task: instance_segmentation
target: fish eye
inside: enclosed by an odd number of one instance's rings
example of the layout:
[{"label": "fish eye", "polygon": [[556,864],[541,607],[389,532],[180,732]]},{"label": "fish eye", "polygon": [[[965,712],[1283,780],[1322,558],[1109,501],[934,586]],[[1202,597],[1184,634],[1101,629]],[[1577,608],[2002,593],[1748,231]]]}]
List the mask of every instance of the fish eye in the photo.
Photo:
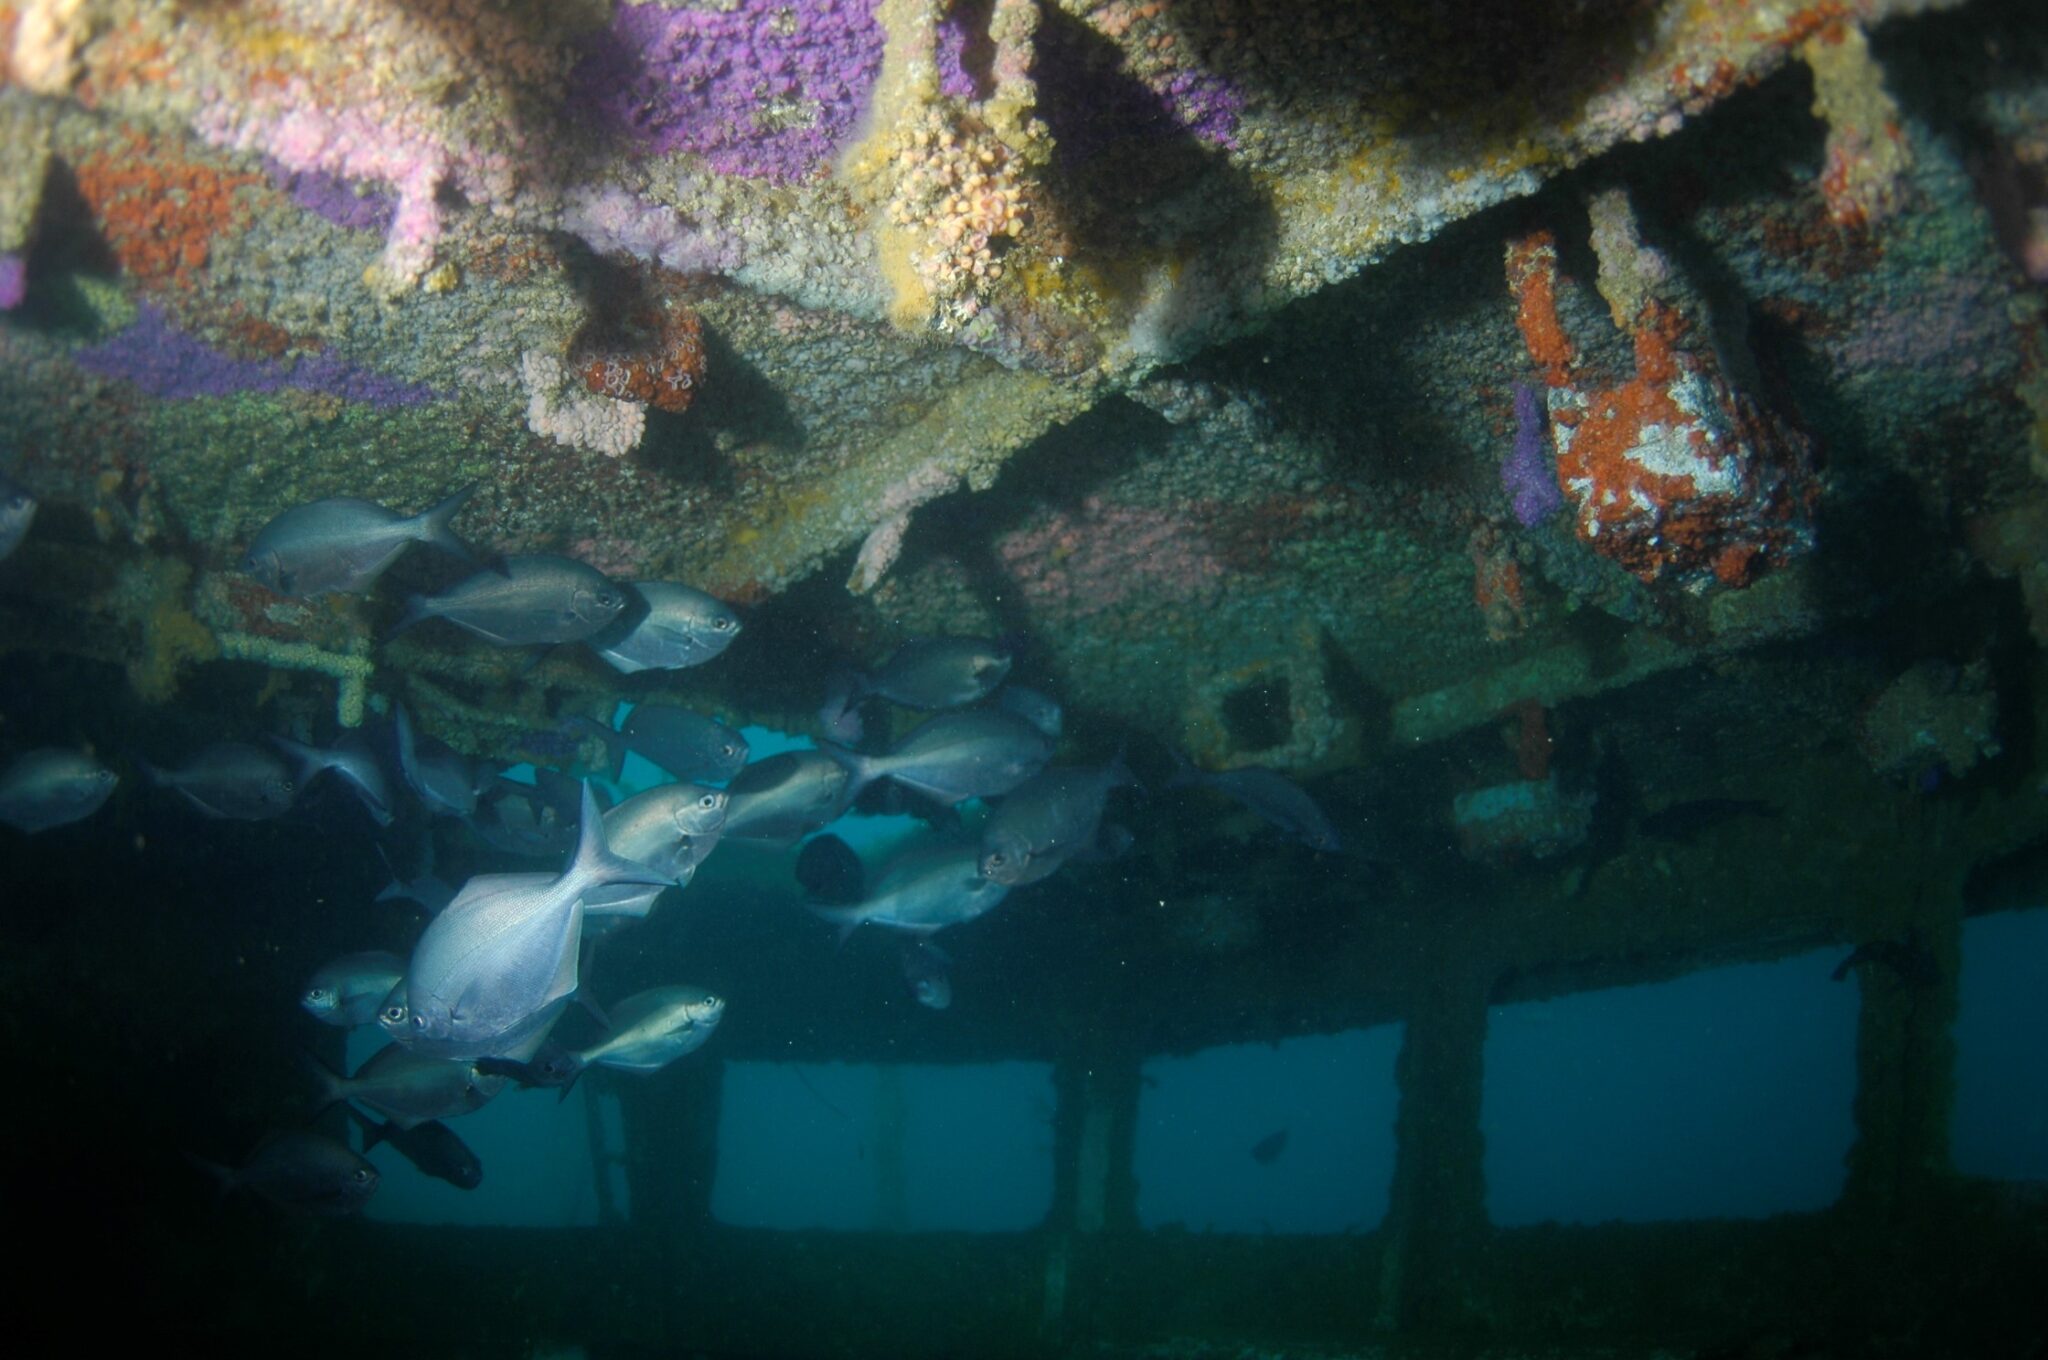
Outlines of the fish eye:
[{"label": "fish eye", "polygon": [[725,617],[718,617],[713,619],[712,626],[715,631],[728,631],[732,626],[734,621],[729,618]]},{"label": "fish eye", "polygon": [[351,1172],[351,1179],[358,1184],[368,1183],[371,1173],[369,1169],[364,1167],[359,1167]]},{"label": "fish eye", "polygon": [[726,743],[721,746],[720,750],[722,755],[729,758],[739,755],[738,747],[730,743]]},{"label": "fish eye", "polygon": [[411,1018],[411,1022],[416,1030],[424,1030],[426,1023],[425,1015],[415,1014]]},{"label": "fish eye", "polygon": [[714,810],[719,804],[719,795],[711,794],[705,794],[699,801],[698,806],[706,810]]},{"label": "fish eye", "polygon": [[403,1024],[406,1018],[406,1007],[393,1005],[384,1009],[381,1018],[387,1023],[394,1026]]},{"label": "fish eye", "polygon": [[279,788],[286,793],[291,793],[294,789],[293,781],[289,779],[283,779],[279,781]]},{"label": "fish eye", "polygon": [[1006,857],[1001,851],[991,851],[985,857],[985,863],[990,867],[1001,867],[1006,861]]}]

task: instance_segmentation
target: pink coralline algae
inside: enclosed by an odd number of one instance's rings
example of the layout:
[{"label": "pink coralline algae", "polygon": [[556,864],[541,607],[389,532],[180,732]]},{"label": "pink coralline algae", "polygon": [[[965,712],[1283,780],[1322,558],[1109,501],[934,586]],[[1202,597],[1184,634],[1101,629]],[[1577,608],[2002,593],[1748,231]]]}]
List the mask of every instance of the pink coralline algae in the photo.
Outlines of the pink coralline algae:
[{"label": "pink coralline algae", "polygon": [[[978,66],[985,53],[970,50],[972,44],[966,12],[968,0],[959,0],[938,24],[935,58],[939,71],[941,93],[952,99],[973,100],[986,96],[988,83],[983,74],[970,67]],[[987,4],[976,7],[982,12],[979,16],[985,23]]]},{"label": "pink coralline algae", "polygon": [[395,204],[388,195],[317,170],[294,170],[266,157],[266,170],[274,187],[287,194],[301,207],[336,225],[355,230],[387,232],[392,224]]},{"label": "pink coralline algae", "polygon": [[12,310],[20,305],[26,296],[27,275],[25,258],[17,252],[0,253],[0,311]]},{"label": "pink coralline algae", "polygon": [[397,201],[387,233],[384,266],[396,281],[414,280],[430,263],[443,226],[438,197],[444,184],[452,181],[474,192],[484,183],[476,173],[457,176],[446,150],[430,135],[404,127],[389,111],[365,108],[330,112],[321,108],[312,88],[290,81],[274,100],[246,108],[222,104],[205,111],[199,121],[200,131],[218,145],[265,152],[271,162],[289,172],[305,172],[389,184],[396,190]]},{"label": "pink coralline algae", "polygon": [[158,308],[143,306],[134,325],[98,344],[76,352],[72,358],[81,368],[100,376],[130,382],[151,396],[163,400],[229,396],[240,393],[268,393],[290,388],[383,407],[421,405],[437,395],[425,386],[404,383],[348,363],[327,352],[291,359],[248,359],[226,354],[173,327]]},{"label": "pink coralline algae", "polygon": [[1178,71],[1152,87],[1176,122],[1199,139],[1211,145],[1234,149],[1237,145],[1236,134],[1238,120],[1244,106],[1243,95],[1219,76],[1200,71]]},{"label": "pink coralline algae", "polygon": [[[1044,96],[1042,112],[1054,129],[1061,158],[1083,163],[1121,141],[1150,142],[1189,136],[1208,146],[1235,150],[1239,121],[1246,102],[1241,91],[1218,73],[1185,62],[1179,45],[1155,48],[1144,42],[1122,44],[1144,56],[1111,65],[1108,45],[1088,40],[1085,29],[1065,24],[1046,24],[1039,32],[1037,78]],[[1089,22],[1119,39],[1138,18],[1119,9],[1094,13]],[[1151,36],[1162,39],[1168,31],[1161,26]]]},{"label": "pink coralline algae", "polygon": [[1512,451],[1501,467],[1502,488],[1509,494],[1516,520],[1523,528],[1531,528],[1563,507],[1564,501],[1548,451],[1548,430],[1542,395],[1529,384],[1517,383],[1514,390],[1515,436]]},{"label": "pink coralline algae", "polygon": [[1007,535],[994,545],[1004,568],[1035,608],[1051,610],[1072,618],[1087,617],[1115,607],[1132,598],[1166,598],[1189,604],[1207,604],[1219,597],[1227,569],[1205,537],[1189,521],[1159,508],[1108,504],[1090,496],[1077,513],[1055,512],[1039,525]]},{"label": "pink coralline algae", "polygon": [[559,224],[600,253],[625,253],[681,274],[729,273],[745,261],[737,244],[696,229],[675,210],[663,204],[646,200],[615,186],[578,189],[566,197]]},{"label": "pink coralline algae", "polygon": [[592,40],[571,79],[581,101],[615,132],[635,138],[651,152],[696,152],[719,173],[790,183],[811,176],[851,138],[879,71],[885,36],[874,18],[872,0],[740,0],[726,9],[677,9],[656,3],[619,5],[609,28]]}]

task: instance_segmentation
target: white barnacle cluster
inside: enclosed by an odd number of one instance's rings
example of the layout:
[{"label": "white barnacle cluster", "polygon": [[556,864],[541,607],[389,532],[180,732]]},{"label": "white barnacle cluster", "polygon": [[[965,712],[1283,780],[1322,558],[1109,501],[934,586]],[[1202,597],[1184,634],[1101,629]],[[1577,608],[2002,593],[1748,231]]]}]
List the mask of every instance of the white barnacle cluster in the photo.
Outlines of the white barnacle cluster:
[{"label": "white barnacle cluster", "polygon": [[915,233],[911,262],[924,286],[945,311],[958,320],[972,317],[1003,270],[1001,255],[1004,243],[1015,239],[1029,220],[1025,183],[1015,172],[1010,151],[992,131],[964,116],[940,106],[924,107],[903,134],[889,211],[891,223]]},{"label": "white barnacle cluster", "polygon": [[589,393],[556,355],[530,349],[521,355],[521,377],[529,397],[527,424],[532,431],[568,446],[619,458],[637,446],[645,429],[645,407],[638,403]]}]

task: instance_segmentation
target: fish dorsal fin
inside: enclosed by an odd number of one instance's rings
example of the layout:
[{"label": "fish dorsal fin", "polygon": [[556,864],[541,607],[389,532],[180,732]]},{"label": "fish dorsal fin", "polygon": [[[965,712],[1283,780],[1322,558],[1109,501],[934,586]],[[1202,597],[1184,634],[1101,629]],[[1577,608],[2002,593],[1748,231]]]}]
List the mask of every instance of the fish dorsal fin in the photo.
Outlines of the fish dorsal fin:
[{"label": "fish dorsal fin", "polygon": [[578,989],[581,935],[584,916],[581,900],[572,903],[565,926],[559,964],[547,997],[549,1003],[566,998],[574,994]]},{"label": "fish dorsal fin", "polygon": [[615,854],[607,845],[601,812],[589,780],[581,784],[581,815],[578,846],[574,858],[560,881],[561,888],[579,899],[592,888],[615,883],[668,886],[672,880],[645,866]]}]

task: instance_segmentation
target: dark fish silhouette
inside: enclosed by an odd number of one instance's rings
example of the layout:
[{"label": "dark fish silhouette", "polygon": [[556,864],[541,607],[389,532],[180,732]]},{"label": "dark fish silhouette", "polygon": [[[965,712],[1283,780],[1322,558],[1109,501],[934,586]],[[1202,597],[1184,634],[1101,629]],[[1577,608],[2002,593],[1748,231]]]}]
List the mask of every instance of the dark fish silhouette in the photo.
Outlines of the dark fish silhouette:
[{"label": "dark fish silhouette", "polygon": [[825,735],[841,743],[859,742],[864,732],[859,707],[867,697],[878,696],[905,707],[927,710],[955,707],[979,701],[1002,683],[1013,661],[1010,649],[1000,641],[970,637],[933,637],[908,640],[877,670],[866,673],[844,669],[833,675],[819,716]]},{"label": "dark fish silhouette", "polygon": [[1857,966],[1873,963],[1889,968],[1901,982],[1916,988],[1932,988],[1939,985],[1941,978],[1940,966],[1918,929],[1910,929],[1903,939],[1867,941],[1859,945],[1836,967],[1831,976],[1835,982],[1844,981]]},{"label": "dark fish silhouette", "polygon": [[920,1004],[935,1010],[946,1010],[952,1001],[951,958],[926,938],[914,942],[903,954],[903,969],[905,980],[913,996]]},{"label": "dark fish silhouette", "polygon": [[265,820],[283,815],[292,804],[297,789],[283,761],[270,751],[239,742],[218,742],[205,749],[180,770],[165,770],[137,760],[146,775],[156,786],[171,789],[208,817],[235,820]]},{"label": "dark fish silhouette", "polygon": [[579,736],[596,736],[605,743],[614,779],[628,750],[639,754],[679,780],[729,780],[748,763],[749,745],[739,732],[710,717],[669,705],[643,704],[636,706],[619,731],[584,717],[569,718],[564,729]]},{"label": "dark fish silhouette", "polygon": [[377,1188],[380,1176],[372,1165],[342,1143],[309,1131],[289,1130],[269,1135],[238,1169],[222,1166],[188,1155],[188,1160],[212,1176],[224,1195],[239,1190],[250,1191],[279,1206],[316,1214],[343,1215],[358,1213]]},{"label": "dark fish silhouette", "polygon": [[805,844],[798,857],[794,875],[813,901],[831,905],[848,905],[859,902],[865,894],[865,869],[857,854],[839,837],[827,834],[813,838]]},{"label": "dark fish silhouette", "polygon": [[1260,1165],[1271,1165],[1280,1157],[1286,1148],[1289,1136],[1289,1130],[1283,1128],[1260,1139],[1250,1150],[1251,1158]]},{"label": "dark fish silhouette", "polygon": [[362,1130],[364,1153],[381,1142],[387,1143],[422,1173],[466,1190],[475,1189],[481,1183],[483,1171],[479,1157],[444,1123],[435,1119],[405,1129],[394,1123],[374,1121],[350,1105],[349,1112]]},{"label": "dark fish silhouette", "polygon": [[511,1079],[525,1089],[542,1088],[559,1088],[564,1098],[583,1070],[574,1053],[551,1041],[544,1043],[529,1060],[500,1057],[488,1057],[477,1060],[475,1067],[480,1074]]},{"label": "dark fish silhouette", "polygon": [[1286,775],[1264,766],[1243,766],[1219,772],[1208,772],[1195,767],[1181,752],[1173,750],[1176,772],[1166,787],[1199,786],[1209,788],[1230,797],[1271,823],[1293,840],[1324,853],[1337,853],[1341,847],[1339,835],[1325,814],[1308,793]]}]

